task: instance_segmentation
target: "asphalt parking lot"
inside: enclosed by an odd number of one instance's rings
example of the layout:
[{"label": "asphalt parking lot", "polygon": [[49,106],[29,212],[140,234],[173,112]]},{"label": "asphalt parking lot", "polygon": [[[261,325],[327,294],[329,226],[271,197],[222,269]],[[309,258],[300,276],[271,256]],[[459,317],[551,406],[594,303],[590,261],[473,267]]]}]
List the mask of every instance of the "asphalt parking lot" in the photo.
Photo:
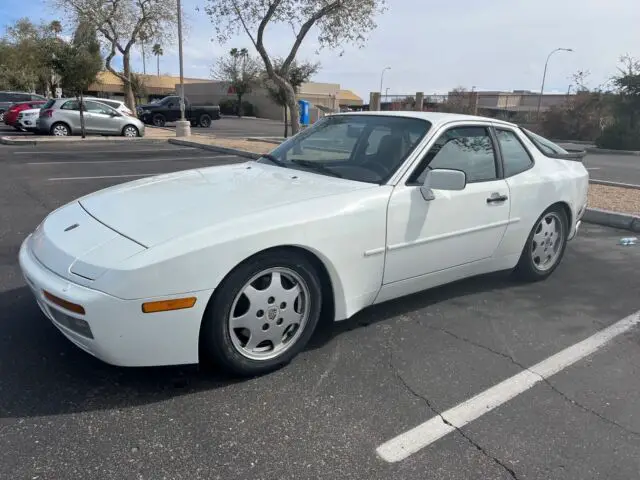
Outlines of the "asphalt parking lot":
[{"label": "asphalt parking lot", "polygon": [[503,274],[479,277],[371,308],[340,324],[321,326],[308,349],[286,368],[260,378],[236,382],[191,366],[141,369],[115,368],[102,363],[74,347],[43,317],[22,280],[17,263],[19,244],[51,210],[83,194],[142,176],[243,160],[202,150],[142,143],[15,147],[0,145],[0,478],[12,479],[407,479],[633,479],[640,473],[640,328],[631,328],[594,352],[459,428],[430,442],[403,460],[388,463],[377,452],[378,447],[503,381],[639,311],[640,245],[622,247],[616,242],[629,233],[585,224],[570,246],[560,267],[545,283],[517,284]]}]

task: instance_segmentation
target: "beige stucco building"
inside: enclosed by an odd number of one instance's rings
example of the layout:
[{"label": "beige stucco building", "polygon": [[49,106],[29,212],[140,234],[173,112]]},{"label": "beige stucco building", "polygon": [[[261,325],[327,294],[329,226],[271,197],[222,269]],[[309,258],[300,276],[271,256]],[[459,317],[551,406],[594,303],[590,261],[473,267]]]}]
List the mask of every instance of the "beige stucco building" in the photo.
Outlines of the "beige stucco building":
[{"label": "beige stucco building", "polygon": [[[312,122],[321,116],[323,110],[330,110],[335,111],[347,106],[359,106],[363,104],[363,99],[349,90],[341,89],[340,84],[332,83],[309,82],[301,85],[298,98],[308,101],[311,105],[310,118]],[[194,103],[218,105],[223,98],[236,99],[235,95],[230,92],[229,83],[204,79],[184,78],[185,88],[185,95]],[[148,97],[140,100],[144,102],[151,98],[156,98],[179,92],[179,77],[163,75],[159,76],[138,74],[143,80]],[[242,98],[253,104],[256,109],[257,116],[276,120],[282,120],[284,116],[283,108],[275,103],[269,98],[265,89],[257,86],[252,92]],[[88,88],[87,94],[113,98],[123,99],[123,83],[118,77],[109,72],[101,72],[98,76],[97,81]]]}]

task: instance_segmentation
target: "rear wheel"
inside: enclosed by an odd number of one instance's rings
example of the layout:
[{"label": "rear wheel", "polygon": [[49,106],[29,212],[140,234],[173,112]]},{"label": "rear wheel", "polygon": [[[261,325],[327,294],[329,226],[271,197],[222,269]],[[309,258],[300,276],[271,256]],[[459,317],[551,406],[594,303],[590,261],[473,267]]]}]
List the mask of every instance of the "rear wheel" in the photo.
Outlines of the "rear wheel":
[{"label": "rear wheel", "polygon": [[322,293],[318,276],[312,264],[301,254],[282,251],[275,251],[257,257],[238,266],[221,284],[209,305],[203,321],[200,340],[205,362],[210,361],[232,374],[243,376],[257,376],[276,369],[292,360],[307,344],[318,322],[322,303]]},{"label": "rear wheel", "polygon": [[128,125],[123,128],[122,135],[126,137],[139,137],[139,133],[138,129],[134,126],[132,125]]},{"label": "rear wheel", "polygon": [[211,117],[207,114],[202,114],[199,118],[199,125],[204,128],[207,128],[211,126]]},{"label": "rear wheel", "polygon": [[547,279],[560,263],[565,252],[568,236],[568,220],[564,209],[559,206],[552,206],[539,217],[528,238],[514,273],[520,278],[527,281],[535,281]]},{"label": "rear wheel", "polygon": [[70,129],[66,124],[62,123],[55,123],[51,128],[50,133],[55,136],[67,136],[71,135],[71,133]]}]

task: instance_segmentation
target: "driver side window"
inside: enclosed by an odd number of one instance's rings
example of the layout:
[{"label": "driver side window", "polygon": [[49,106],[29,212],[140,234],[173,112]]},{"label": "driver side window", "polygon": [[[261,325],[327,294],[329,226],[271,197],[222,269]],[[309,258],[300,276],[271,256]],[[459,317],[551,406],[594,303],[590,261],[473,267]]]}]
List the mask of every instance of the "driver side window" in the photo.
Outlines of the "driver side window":
[{"label": "driver side window", "polygon": [[409,179],[409,184],[423,184],[427,173],[427,167],[432,169],[439,168],[453,169],[464,171],[467,177],[467,183],[497,180],[496,157],[492,139],[486,127],[468,126],[470,127],[458,127],[448,130],[442,134],[431,148],[420,165]]}]

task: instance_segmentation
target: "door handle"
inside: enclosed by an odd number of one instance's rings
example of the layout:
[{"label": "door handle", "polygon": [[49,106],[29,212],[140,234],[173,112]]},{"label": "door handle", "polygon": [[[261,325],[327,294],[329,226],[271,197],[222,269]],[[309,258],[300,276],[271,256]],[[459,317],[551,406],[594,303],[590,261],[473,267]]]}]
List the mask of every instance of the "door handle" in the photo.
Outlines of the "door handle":
[{"label": "door handle", "polygon": [[496,192],[492,193],[490,197],[486,199],[487,204],[496,203],[500,203],[505,201],[508,199],[507,195],[500,195],[499,193]]}]

